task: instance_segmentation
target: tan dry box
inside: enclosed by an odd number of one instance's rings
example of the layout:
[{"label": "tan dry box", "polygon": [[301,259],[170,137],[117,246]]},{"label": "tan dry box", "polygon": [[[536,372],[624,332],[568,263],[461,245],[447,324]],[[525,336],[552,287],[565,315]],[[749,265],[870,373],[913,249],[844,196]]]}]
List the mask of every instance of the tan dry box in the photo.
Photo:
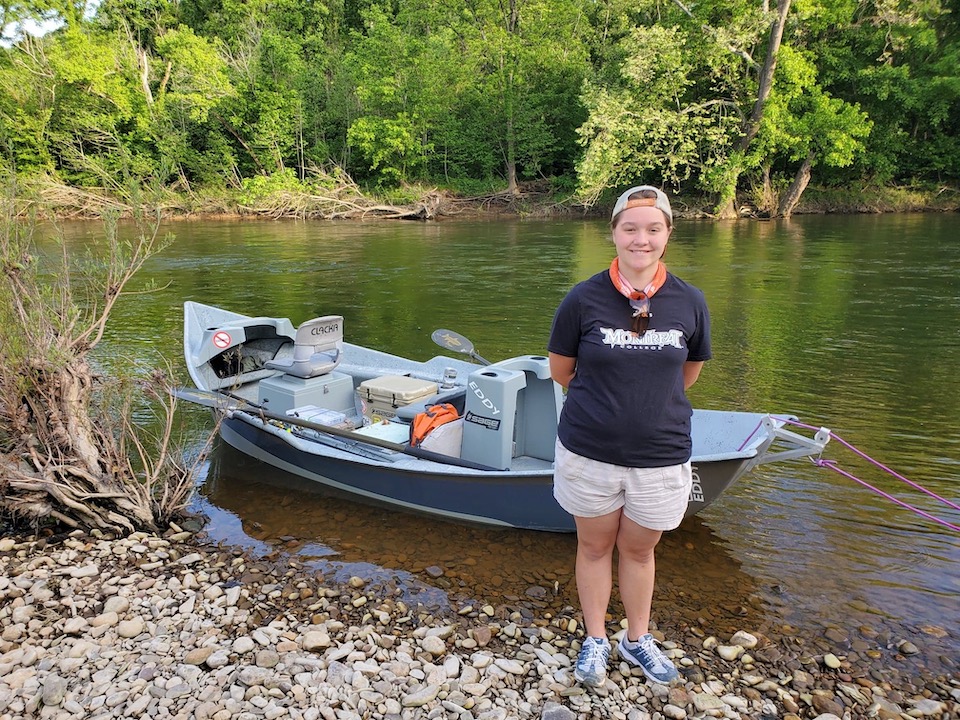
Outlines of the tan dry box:
[{"label": "tan dry box", "polygon": [[394,417],[398,408],[426,399],[438,392],[437,383],[401,375],[388,375],[365,381],[358,386],[358,391],[361,401],[364,415],[376,422]]}]

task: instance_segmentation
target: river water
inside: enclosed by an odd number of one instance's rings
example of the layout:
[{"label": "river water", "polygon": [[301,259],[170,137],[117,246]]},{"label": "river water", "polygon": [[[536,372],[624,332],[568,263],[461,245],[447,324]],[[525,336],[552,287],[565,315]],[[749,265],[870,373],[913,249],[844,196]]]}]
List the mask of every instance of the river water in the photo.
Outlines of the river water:
[{"label": "river water", "polygon": [[[957,504],[960,496],[960,215],[797,216],[790,221],[680,222],[664,258],[672,271],[704,290],[712,313],[714,355],[689,395],[697,407],[794,414],[808,424],[827,428],[886,466]],[[147,264],[134,287],[155,283],[160,290],[127,298],[117,307],[100,353],[106,363],[150,365],[165,356],[186,379],[182,363],[182,301],[195,300],[246,314],[289,317],[295,325],[319,314],[343,314],[347,340],[423,360],[442,352],[429,341],[432,330],[444,326],[468,336],[487,360],[544,351],[554,308],[572,284],[608,266],[613,252],[605,223],[594,220],[409,223],[221,221],[168,223],[174,244]],[[721,500],[665,538],[658,552],[658,584],[653,616],[692,624],[705,620],[717,627],[821,633],[831,627],[880,652],[883,660],[941,673],[960,657],[960,535],[806,459],[762,466],[729,490]],[[218,446],[204,469],[196,506],[211,518],[206,530],[212,541],[240,545],[257,554],[297,557],[328,577],[370,576],[424,602],[459,607],[476,597],[516,604],[527,612],[551,612],[577,603],[572,575],[575,538],[565,535],[487,529],[445,523],[337,497]],[[868,484],[958,526],[960,512],[896,479],[834,442],[824,456]],[[63,229],[70,243],[89,242],[100,226],[77,223]],[[183,411],[198,443],[210,421],[206,413]],[[919,646],[920,655],[894,659],[892,648],[904,638]]]}]

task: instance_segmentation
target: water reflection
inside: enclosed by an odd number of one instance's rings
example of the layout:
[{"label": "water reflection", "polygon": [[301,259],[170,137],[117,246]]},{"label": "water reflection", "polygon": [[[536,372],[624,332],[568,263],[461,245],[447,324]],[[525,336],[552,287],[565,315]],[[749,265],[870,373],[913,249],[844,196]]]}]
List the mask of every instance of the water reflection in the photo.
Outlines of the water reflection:
[{"label": "water reflection", "polygon": [[[573,534],[542,533],[451,523],[358,500],[260,463],[220,442],[213,452],[198,509],[213,516],[205,532],[213,542],[242,547],[261,556],[285,552],[342,583],[355,574],[383,585],[394,585],[422,604],[456,608],[480,602],[515,607],[526,615],[556,614],[577,604],[573,568],[577,540]],[[765,619],[758,607],[756,585],[705,524],[694,518],[664,539],[658,554],[658,591],[664,602],[655,604],[654,617],[694,625],[706,617],[723,628],[758,627]]]}]

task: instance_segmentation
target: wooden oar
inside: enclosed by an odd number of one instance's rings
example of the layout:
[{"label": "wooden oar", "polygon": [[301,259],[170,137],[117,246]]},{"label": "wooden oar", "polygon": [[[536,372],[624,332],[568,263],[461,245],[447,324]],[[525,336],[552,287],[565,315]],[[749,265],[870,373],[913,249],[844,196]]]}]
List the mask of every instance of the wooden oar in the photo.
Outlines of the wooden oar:
[{"label": "wooden oar", "polygon": [[177,398],[225,412],[232,410],[244,412],[250,415],[312,430],[347,439],[353,442],[372,445],[433,462],[484,471],[498,471],[497,468],[423,449],[345,430],[270,411],[257,404],[244,399],[231,393],[203,390],[196,388],[175,388],[170,391]]}]

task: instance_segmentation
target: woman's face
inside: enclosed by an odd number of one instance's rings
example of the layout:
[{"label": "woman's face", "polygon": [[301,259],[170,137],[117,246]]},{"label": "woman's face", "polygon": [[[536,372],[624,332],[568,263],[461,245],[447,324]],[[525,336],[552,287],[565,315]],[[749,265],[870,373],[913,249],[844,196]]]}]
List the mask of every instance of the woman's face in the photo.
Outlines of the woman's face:
[{"label": "woman's face", "polygon": [[668,224],[665,216],[658,208],[641,206],[625,210],[618,215],[613,231],[613,238],[619,260],[621,271],[635,274],[644,272],[655,266],[662,256],[673,228]]}]

